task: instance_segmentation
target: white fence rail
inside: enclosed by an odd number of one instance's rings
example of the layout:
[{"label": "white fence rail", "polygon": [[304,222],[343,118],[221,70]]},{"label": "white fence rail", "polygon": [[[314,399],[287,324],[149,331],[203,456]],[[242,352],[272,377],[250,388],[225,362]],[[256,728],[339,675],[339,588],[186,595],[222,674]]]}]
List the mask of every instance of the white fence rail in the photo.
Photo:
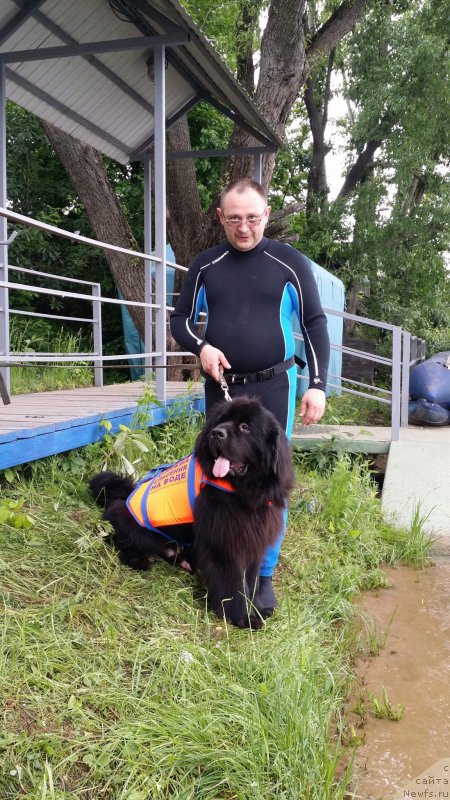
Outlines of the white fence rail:
[{"label": "white fence rail", "polygon": [[[3,401],[9,388],[10,368],[16,364],[74,363],[90,361],[93,365],[95,386],[103,385],[103,366],[105,362],[144,359],[146,375],[151,374],[155,368],[166,370],[168,359],[191,355],[191,353],[149,350],[145,352],[110,355],[103,355],[102,328],[102,303],[155,310],[171,310],[164,301],[152,294],[140,302],[101,296],[101,284],[8,264],[8,244],[15,238],[14,233],[7,242],[0,242],[0,374],[3,380],[2,391]],[[424,342],[397,326],[324,307],[326,313],[388,332],[392,338],[391,353],[388,357],[334,344],[332,348],[354,357],[371,361],[391,370],[391,388],[387,389],[337,375],[329,375],[328,388],[374,399],[391,407],[391,440],[398,440],[400,426],[408,423],[409,368],[425,357]],[[14,352],[10,351],[9,324],[11,315],[22,315],[62,321],[78,322],[92,326],[93,351],[88,353],[36,353]],[[114,251],[142,260],[144,269],[172,267],[186,273],[187,268],[158,258],[152,255],[109,244],[60,229],[0,207],[0,216],[12,223],[34,227],[50,234],[104,250]],[[9,303],[9,290],[38,293],[64,299],[85,301],[92,306],[92,316],[81,317],[59,314],[44,314],[11,307]],[[78,285],[85,291],[72,291],[10,281],[9,272],[61,282]],[[145,339],[147,343],[153,341],[152,330],[146,330]],[[146,323],[155,326],[152,314],[146,316]],[[197,368],[195,364],[185,364],[185,369]],[[341,379],[341,385],[333,383],[333,379]],[[165,400],[165,389],[159,399]]]}]

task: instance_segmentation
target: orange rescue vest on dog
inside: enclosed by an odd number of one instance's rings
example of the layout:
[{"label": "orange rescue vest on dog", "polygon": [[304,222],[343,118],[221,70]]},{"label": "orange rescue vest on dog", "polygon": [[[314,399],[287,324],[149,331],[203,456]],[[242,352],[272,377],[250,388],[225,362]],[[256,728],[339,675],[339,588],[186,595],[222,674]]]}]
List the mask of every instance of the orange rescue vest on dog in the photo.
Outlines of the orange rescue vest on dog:
[{"label": "orange rescue vest on dog", "polygon": [[208,479],[204,474],[194,455],[191,454],[170,465],[163,465],[152,470],[141,480],[126,501],[128,509],[136,521],[142,526],[166,536],[159,528],[161,527],[193,522],[193,512],[195,500],[202,488],[206,485],[211,485],[228,492],[235,492],[233,486],[227,481],[220,479]]}]

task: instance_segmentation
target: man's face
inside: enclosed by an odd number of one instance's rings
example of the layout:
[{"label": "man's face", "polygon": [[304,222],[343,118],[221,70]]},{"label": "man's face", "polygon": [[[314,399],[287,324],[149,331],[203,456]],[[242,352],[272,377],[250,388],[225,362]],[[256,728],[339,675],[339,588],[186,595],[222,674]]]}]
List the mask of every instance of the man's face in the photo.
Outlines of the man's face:
[{"label": "man's face", "polygon": [[[217,209],[218,217],[224,228],[225,234],[229,242],[238,250],[245,251],[253,249],[262,239],[271,208],[266,205],[264,198],[252,189],[247,189],[241,192],[234,190],[227,193],[223,200],[223,207]],[[232,224],[234,220],[239,220],[238,224]]]}]

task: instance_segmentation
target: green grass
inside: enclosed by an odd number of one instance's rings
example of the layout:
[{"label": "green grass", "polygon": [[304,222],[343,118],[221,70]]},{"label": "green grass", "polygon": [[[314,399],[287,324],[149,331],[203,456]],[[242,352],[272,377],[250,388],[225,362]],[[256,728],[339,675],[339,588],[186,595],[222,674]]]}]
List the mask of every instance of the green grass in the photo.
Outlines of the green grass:
[{"label": "green grass", "polygon": [[[356,612],[351,601],[360,590],[385,584],[381,564],[406,559],[421,566],[427,561],[427,545],[417,524],[414,543],[407,532],[396,532],[383,521],[374,488],[364,464],[342,457],[322,473],[298,473],[298,486],[290,505],[290,523],[276,577],[280,608],[260,633],[232,629],[207,610],[202,587],[196,578],[158,562],[149,573],[138,573],[120,565],[108,542],[108,528],[86,492],[85,482],[104,462],[117,464],[123,454],[142,471],[156,462],[170,461],[188,452],[202,418],[194,416],[142,434],[145,449],[138,448],[126,431],[119,449],[109,442],[5,472],[1,480],[1,506],[25,499],[24,506],[15,506],[0,529],[0,581],[3,606],[0,688],[2,708],[0,798],[38,800],[262,800],[345,800],[350,778],[351,753],[342,745],[343,709],[351,682],[356,643]],[[16,527],[15,509],[31,518],[31,527]]]},{"label": "green grass", "polygon": [[328,397],[325,412],[320,424],[349,425],[373,425],[390,426],[390,406],[379,402],[376,400],[345,393],[341,395],[334,394]]},{"label": "green grass", "polygon": [[[13,395],[55,390],[75,388],[93,385],[93,370],[86,364],[82,362],[74,362],[70,365],[66,362],[55,362],[51,365],[25,364],[11,368],[11,391]],[[91,348],[83,341],[81,331],[72,332],[41,320],[29,320],[25,318],[13,318],[11,324],[11,351],[30,354],[49,353],[61,353],[68,355],[72,353],[86,352]]]}]

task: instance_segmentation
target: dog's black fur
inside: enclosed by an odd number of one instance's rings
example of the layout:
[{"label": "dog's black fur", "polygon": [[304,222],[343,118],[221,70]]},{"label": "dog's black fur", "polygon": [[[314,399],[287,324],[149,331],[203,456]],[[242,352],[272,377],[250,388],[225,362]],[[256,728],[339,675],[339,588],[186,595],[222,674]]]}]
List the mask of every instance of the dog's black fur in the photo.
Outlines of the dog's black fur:
[{"label": "dog's black fur", "polygon": [[[273,609],[264,608],[258,593],[258,579],[261,562],[267,547],[277,539],[283,528],[283,509],[294,484],[294,478],[289,444],[275,417],[263,407],[258,400],[240,397],[229,403],[219,404],[213,411],[197,439],[194,453],[206,476],[212,479],[214,462],[220,455],[231,463],[226,479],[236,490],[232,493],[207,485],[200,491],[195,503],[193,525],[178,525],[162,529],[177,541],[192,545],[183,551],[182,557],[198,569],[207,587],[208,602],[218,616],[223,616],[239,627],[260,628]],[[114,530],[114,543],[122,562],[136,569],[147,569],[153,556],[157,556],[173,562],[178,550],[161,536],[140,526],[127,510],[126,501],[134,487],[130,480],[110,472],[102,472],[90,480],[90,489],[99,504],[104,506],[104,518],[112,523]]]}]

